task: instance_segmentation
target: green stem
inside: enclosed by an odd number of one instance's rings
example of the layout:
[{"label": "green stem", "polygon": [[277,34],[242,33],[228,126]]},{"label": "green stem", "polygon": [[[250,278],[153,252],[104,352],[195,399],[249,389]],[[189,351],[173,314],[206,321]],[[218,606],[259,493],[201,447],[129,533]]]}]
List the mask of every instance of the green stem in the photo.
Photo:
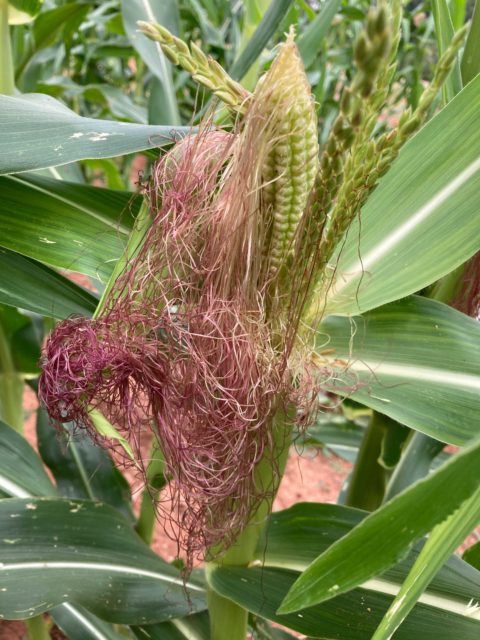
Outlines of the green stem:
[{"label": "green stem", "polygon": [[82,460],[78,452],[77,446],[74,440],[70,439],[68,446],[68,448],[75,462],[86,492],[89,499],[95,501],[96,499],[88,474],[85,468]]},{"label": "green stem", "polygon": [[155,527],[157,520],[156,515],[155,504],[161,490],[165,485],[166,481],[164,473],[164,458],[156,437],[151,447],[150,462],[147,469],[146,478],[146,486],[143,493],[139,518],[136,527],[137,532],[144,541],[149,545],[151,544]]},{"label": "green stem", "polygon": [[444,443],[438,441],[420,432],[414,432],[411,436],[408,444],[403,453],[400,461],[396,467],[389,482],[385,495],[384,501],[386,502],[418,480],[426,476],[429,472],[432,461],[444,448]]},{"label": "green stem", "polygon": [[[266,454],[256,469],[255,478],[255,484],[259,489],[269,493],[269,497],[263,500],[249,523],[232,546],[218,559],[206,564],[206,574],[208,582],[210,572],[219,566],[246,566],[254,559],[256,547],[260,536],[265,525],[267,517],[271,510],[274,498],[284,472],[289,450],[291,430],[287,425],[290,421],[283,411],[278,411],[273,420],[272,431],[273,436],[272,451]],[[208,599],[211,629],[211,640],[246,640],[248,612],[240,606],[216,593],[213,589],[208,588]]]},{"label": "green stem", "polygon": [[29,640],[51,640],[47,622],[43,616],[40,615],[25,621],[25,623],[27,630],[27,635]]},{"label": "green stem", "polygon": [[432,286],[428,294],[428,297],[449,305],[454,300],[461,287],[464,274],[468,264],[467,262],[458,267],[448,274],[436,282]]},{"label": "green stem", "polygon": [[378,461],[381,454],[382,443],[385,431],[385,416],[374,412],[364,436],[350,482],[345,502],[347,506],[373,511],[381,504],[385,486],[385,471]]},{"label": "green stem", "polygon": [[208,608],[209,612],[211,633],[210,640],[245,640],[247,636],[248,626],[248,611],[228,599],[221,596],[211,589],[208,589]]},{"label": "green stem", "polygon": [[0,322],[0,417],[8,424],[21,434],[23,430],[23,391],[24,383],[22,378],[16,370],[14,365],[9,342],[6,335],[3,327]]},{"label": "green stem", "polygon": [[4,0],[0,0],[0,94],[9,95],[14,95],[15,90],[14,75],[14,70],[10,36],[8,18],[8,3]]}]

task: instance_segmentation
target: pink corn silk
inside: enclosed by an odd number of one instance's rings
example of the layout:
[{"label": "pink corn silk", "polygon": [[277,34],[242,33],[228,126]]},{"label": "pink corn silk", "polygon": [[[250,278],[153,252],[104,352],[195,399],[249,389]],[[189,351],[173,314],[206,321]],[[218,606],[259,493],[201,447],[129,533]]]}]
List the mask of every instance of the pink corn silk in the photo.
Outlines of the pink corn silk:
[{"label": "pink corn silk", "polygon": [[246,158],[239,164],[237,136],[211,129],[186,138],[158,163],[148,192],[153,220],[142,245],[112,289],[97,319],[69,318],[58,325],[45,345],[39,395],[54,422],[72,421],[99,439],[90,417],[89,407],[96,407],[127,437],[138,454],[140,434],[154,431],[166,461],[166,472],[172,479],[169,502],[158,507],[169,522],[175,521],[179,545],[186,553],[188,566],[211,546],[227,547],[243,528],[258,505],[274,488],[256,486],[253,475],[260,459],[272,451],[271,417],[284,390],[285,355],[274,352],[264,320],[261,297],[247,247],[256,235],[262,236],[251,212],[256,166]]}]

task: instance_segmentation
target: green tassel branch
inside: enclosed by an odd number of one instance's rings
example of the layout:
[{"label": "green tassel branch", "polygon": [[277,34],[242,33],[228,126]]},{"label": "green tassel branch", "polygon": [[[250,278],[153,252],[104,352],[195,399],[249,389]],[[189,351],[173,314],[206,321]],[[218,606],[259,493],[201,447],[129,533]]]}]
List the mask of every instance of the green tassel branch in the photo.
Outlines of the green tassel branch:
[{"label": "green tassel branch", "polygon": [[188,45],[181,39],[175,36],[163,26],[138,20],[137,25],[142,33],[152,40],[158,42],[164,54],[172,63],[181,67],[192,75],[193,79],[201,85],[212,91],[225,105],[235,112],[241,114],[245,113],[251,94],[239,83],[233,80],[216,60],[204,54],[202,50],[193,42]]}]

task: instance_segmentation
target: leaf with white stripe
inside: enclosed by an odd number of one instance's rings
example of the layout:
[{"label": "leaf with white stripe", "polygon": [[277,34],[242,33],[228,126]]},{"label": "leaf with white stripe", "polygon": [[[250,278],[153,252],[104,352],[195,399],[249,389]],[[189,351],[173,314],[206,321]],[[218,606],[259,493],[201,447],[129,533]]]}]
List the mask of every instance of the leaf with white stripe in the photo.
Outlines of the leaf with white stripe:
[{"label": "leaf with white stripe", "polygon": [[56,100],[44,94],[25,94],[21,96],[0,96],[0,174],[9,174],[64,165],[81,159],[106,158],[127,154],[142,150],[165,146],[190,130],[186,127],[164,126],[153,126],[81,117]]},{"label": "leaf with white stripe", "polygon": [[55,479],[60,495],[65,497],[95,500],[109,504],[117,509],[130,521],[134,520],[132,512],[130,487],[126,479],[114,464],[107,450],[95,443],[84,429],[76,429],[72,423],[63,424],[60,428],[53,428],[48,413],[41,406],[37,411],[37,420],[36,429],[39,454]]},{"label": "leaf with white stripe", "polygon": [[106,621],[124,624],[148,624],[183,616],[205,608],[204,587],[192,579],[185,583],[179,571],[163,561],[141,540],[127,520],[113,508],[102,503],[56,498],[31,498],[27,499],[6,499],[0,502],[0,610],[6,619],[27,619],[65,603],[82,606]]},{"label": "leaf with white stripe", "polygon": [[165,622],[158,624],[132,628],[138,640],[211,640],[209,617],[207,610],[199,613],[186,617]]},{"label": "leaf with white stripe", "polygon": [[9,250],[0,247],[0,272],[2,276],[0,280],[0,302],[7,305],[17,307],[49,317],[62,319],[74,314],[90,316],[94,313],[98,300],[94,295],[52,269],[36,261]]},{"label": "leaf with white stripe", "polygon": [[[281,615],[276,613],[279,604],[294,581],[316,556],[344,536],[363,520],[367,514],[359,510],[337,505],[301,503],[291,508],[271,515],[265,532],[257,547],[256,560],[247,568],[225,567],[214,570],[209,579],[216,590],[255,613],[302,633],[317,637],[339,640],[370,640],[378,623],[392,601],[419,552],[419,546],[404,560],[377,579],[371,580],[350,592],[295,614]],[[468,602],[480,593],[480,573],[458,558],[452,557],[433,580],[423,598],[408,617],[404,627],[395,638],[399,640],[410,640],[419,636],[424,640],[450,640],[459,638],[473,640],[478,637],[480,621],[469,615]],[[354,557],[358,563],[359,557],[357,552]]]},{"label": "leaf with white stripe", "polygon": [[[278,613],[292,613],[329,600],[371,581],[404,558],[414,544],[455,511],[477,491],[480,485],[480,438],[476,440],[471,446],[458,453],[428,477],[418,481],[372,513],[343,537],[330,546],[312,562],[296,581],[282,603]],[[461,612],[472,598],[478,600],[480,592],[479,588],[470,594]],[[474,619],[480,618],[480,613],[473,615]]]},{"label": "leaf with white stripe", "polygon": [[65,634],[69,640],[127,640],[131,637],[124,626],[119,632],[117,628],[93,615],[81,607],[68,604],[63,604],[53,609],[49,612],[55,623]]},{"label": "leaf with white stripe", "polygon": [[[40,460],[36,453],[26,440],[15,431],[0,421],[0,492],[6,496],[23,498],[35,495],[55,495],[56,491],[45,472]],[[126,637],[117,633],[112,626],[79,607],[66,603],[54,608],[50,612],[55,621],[67,634],[70,640],[120,640]],[[4,539],[9,544],[16,544],[16,539]]]},{"label": "leaf with white stripe", "polygon": [[327,293],[327,314],[358,314],[418,291],[453,270],[480,249],[480,128],[477,123],[480,106],[480,75],[464,89],[405,146],[396,162],[363,208],[359,219],[352,225],[345,242],[332,260],[336,265],[334,280]]},{"label": "leaf with white stripe", "polygon": [[38,456],[25,439],[5,423],[0,420],[0,491],[6,495],[24,498],[31,496],[56,496],[56,490],[48,477]]},{"label": "leaf with white stripe", "polygon": [[[371,640],[390,640],[397,629],[431,583],[432,579],[444,563],[480,522],[480,489],[477,489],[476,493],[468,500],[458,510],[432,531],[416,561],[395,599]],[[480,602],[471,600],[469,607],[473,615],[480,619]]]},{"label": "leaf with white stripe", "polygon": [[[326,387],[338,394],[351,396],[362,403],[408,426],[445,442],[462,445],[480,432],[480,323],[441,303],[417,296],[413,296],[405,300],[392,303],[351,319],[340,316],[328,316],[321,325],[317,334],[317,363]],[[328,355],[322,355],[322,350],[329,351]]]},{"label": "leaf with white stripe", "polygon": [[0,189],[2,196],[0,203],[0,226],[1,230],[0,245],[55,267],[83,273],[94,277],[107,279],[122,252],[140,203],[140,199],[134,198],[132,193],[65,182],[31,174],[0,177]]}]

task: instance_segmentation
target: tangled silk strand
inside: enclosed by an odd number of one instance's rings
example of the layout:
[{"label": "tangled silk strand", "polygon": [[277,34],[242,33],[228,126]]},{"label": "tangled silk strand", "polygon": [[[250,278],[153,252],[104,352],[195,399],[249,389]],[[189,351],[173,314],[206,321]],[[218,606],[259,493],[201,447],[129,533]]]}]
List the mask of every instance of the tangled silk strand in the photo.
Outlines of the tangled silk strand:
[{"label": "tangled silk strand", "polygon": [[190,561],[215,545],[225,548],[242,529],[269,488],[255,486],[254,471],[260,459],[271,449],[271,419],[284,384],[285,357],[272,348],[261,305],[261,296],[246,251],[259,230],[252,221],[252,200],[258,199],[253,188],[257,170],[255,165],[237,172],[238,141],[233,134],[209,130],[183,140],[157,166],[149,194],[153,220],[140,250],[114,285],[100,315],[96,319],[70,318],[56,326],[45,347],[39,393],[53,420],[61,423],[70,421],[96,435],[90,415],[91,407],[97,408],[123,433],[138,451],[141,433],[154,430],[165,459],[167,474],[174,480],[170,485],[169,517],[179,525],[178,541]]}]

